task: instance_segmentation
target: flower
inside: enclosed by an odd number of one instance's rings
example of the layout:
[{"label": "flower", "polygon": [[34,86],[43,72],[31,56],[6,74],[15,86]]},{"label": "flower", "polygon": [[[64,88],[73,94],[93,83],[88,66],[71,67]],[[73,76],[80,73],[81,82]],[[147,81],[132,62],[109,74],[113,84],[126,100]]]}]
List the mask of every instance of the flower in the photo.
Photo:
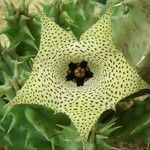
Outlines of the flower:
[{"label": "flower", "polygon": [[[128,63],[124,57],[121,51],[116,48],[112,40],[111,29],[111,17],[112,11],[110,10],[105,13],[105,15],[85,32],[81,36],[79,40],[70,32],[66,31],[60,27],[52,20],[40,12],[42,25],[41,30],[41,39],[39,51],[34,61],[33,69],[31,75],[17,95],[14,100],[10,101],[9,106],[13,106],[19,104],[37,104],[49,107],[56,112],[62,112],[69,116],[80,134],[82,138],[83,142],[87,142],[89,133],[101,114],[108,109],[115,109],[115,105],[123,98],[148,86]],[[83,61],[88,62],[88,66],[93,74],[93,77],[84,82],[84,86],[79,86],[74,82],[66,81],[68,66],[71,62],[77,64]]]}]

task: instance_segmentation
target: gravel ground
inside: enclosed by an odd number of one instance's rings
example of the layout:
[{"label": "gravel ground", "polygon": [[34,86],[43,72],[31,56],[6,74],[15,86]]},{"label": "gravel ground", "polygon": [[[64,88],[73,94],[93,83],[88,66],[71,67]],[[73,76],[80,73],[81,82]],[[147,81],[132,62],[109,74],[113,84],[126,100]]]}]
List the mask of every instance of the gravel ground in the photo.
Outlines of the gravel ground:
[{"label": "gravel ground", "polygon": [[[144,142],[141,141],[141,142],[133,144],[134,143],[129,143],[116,140],[108,140],[107,143],[113,147],[117,148],[121,150],[150,150],[150,145],[148,145]],[[5,149],[1,146],[0,145],[0,150],[4,150]]]},{"label": "gravel ground", "polygon": [[121,142],[123,141],[113,140],[108,140],[107,143],[112,146],[120,149],[121,150],[150,150],[150,145],[145,143],[146,142],[141,141],[137,143]]}]

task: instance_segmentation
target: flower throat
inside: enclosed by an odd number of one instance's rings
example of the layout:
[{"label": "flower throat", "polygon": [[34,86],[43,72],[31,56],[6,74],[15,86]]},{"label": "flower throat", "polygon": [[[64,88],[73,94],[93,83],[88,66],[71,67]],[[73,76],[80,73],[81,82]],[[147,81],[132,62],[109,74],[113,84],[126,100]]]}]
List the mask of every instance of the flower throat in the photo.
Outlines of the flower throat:
[{"label": "flower throat", "polygon": [[67,73],[68,73],[66,77],[67,82],[68,81],[72,81],[76,82],[77,86],[83,86],[85,81],[89,80],[88,79],[93,77],[93,73],[92,73],[87,65],[88,64],[87,62],[83,60],[81,63],[76,63],[70,62],[68,65],[69,69]]}]

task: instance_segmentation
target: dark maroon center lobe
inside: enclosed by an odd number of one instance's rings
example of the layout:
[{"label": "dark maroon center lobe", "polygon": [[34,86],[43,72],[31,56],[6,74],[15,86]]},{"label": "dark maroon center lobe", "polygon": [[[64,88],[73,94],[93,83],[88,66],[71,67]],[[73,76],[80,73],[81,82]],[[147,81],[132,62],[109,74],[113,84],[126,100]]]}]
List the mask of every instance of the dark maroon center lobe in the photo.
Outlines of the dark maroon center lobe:
[{"label": "dark maroon center lobe", "polygon": [[69,69],[68,72],[67,77],[66,75],[66,80],[68,81],[72,81],[76,82],[77,86],[83,86],[85,81],[89,80],[88,79],[93,77],[93,73],[92,73],[87,65],[88,63],[85,61],[80,62],[82,63],[74,63],[72,62],[68,64]]}]

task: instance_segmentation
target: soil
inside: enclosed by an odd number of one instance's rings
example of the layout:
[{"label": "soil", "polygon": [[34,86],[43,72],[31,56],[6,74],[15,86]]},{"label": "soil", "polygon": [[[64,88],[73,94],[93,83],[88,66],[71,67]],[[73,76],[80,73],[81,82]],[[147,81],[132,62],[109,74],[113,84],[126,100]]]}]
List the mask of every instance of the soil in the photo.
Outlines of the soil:
[{"label": "soil", "polygon": [[112,146],[116,148],[119,148],[121,150],[150,150],[150,144],[145,143],[147,142],[141,141],[137,143],[132,143],[126,142],[115,140],[108,140],[107,143]]},{"label": "soil", "polygon": [[[107,143],[113,147],[118,148],[118,150],[120,149],[121,150],[150,150],[150,145],[145,143],[146,142],[141,141],[138,143],[132,143],[124,142],[116,140],[108,140]],[[5,149],[1,146],[0,145],[0,150],[4,150]]]}]

